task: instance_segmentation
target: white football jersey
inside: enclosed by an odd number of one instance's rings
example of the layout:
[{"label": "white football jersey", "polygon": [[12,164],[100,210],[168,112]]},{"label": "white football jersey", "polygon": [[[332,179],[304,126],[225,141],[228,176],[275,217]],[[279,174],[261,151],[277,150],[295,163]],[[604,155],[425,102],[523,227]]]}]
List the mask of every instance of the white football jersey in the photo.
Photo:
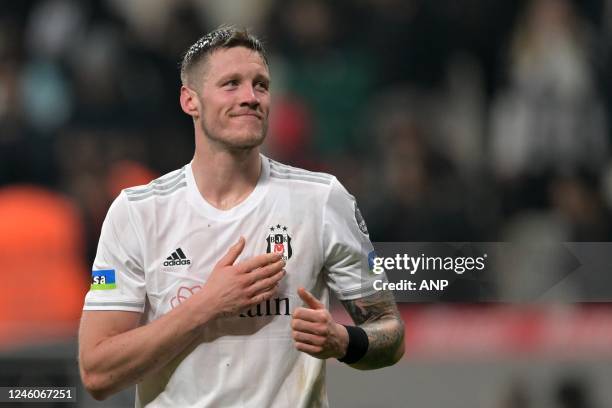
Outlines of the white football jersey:
[{"label": "white football jersey", "polygon": [[155,320],[186,300],[204,285],[215,264],[242,235],[246,238],[246,246],[238,261],[267,252],[283,253],[287,274],[281,282],[277,296],[233,317],[217,319],[206,324],[198,346],[180,355],[159,371],[143,379],[136,387],[136,407],[326,407],[325,362],[296,350],[291,335],[291,313],[303,304],[296,291],[302,285],[325,304],[329,305],[329,288],[340,300],[356,299],[374,293],[373,280],[382,278],[368,271],[368,256],[373,249],[355,200],[333,176],[283,165],[262,155],[262,171],[257,186],[248,198],[230,210],[220,210],[207,203],[197,188],[190,163],[145,185],[124,190],[112,204],[103,225],[92,274],[92,286],[85,299],[84,310],[118,310],[143,312],[143,324]]}]

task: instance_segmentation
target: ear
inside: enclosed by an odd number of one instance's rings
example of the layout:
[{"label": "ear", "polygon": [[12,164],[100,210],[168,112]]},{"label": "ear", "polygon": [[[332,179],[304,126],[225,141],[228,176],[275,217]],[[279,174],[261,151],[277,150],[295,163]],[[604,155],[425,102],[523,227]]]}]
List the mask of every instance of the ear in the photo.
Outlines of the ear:
[{"label": "ear", "polygon": [[196,93],[191,89],[184,85],[180,88],[180,104],[183,111],[194,118],[199,116],[200,106],[199,100]]}]

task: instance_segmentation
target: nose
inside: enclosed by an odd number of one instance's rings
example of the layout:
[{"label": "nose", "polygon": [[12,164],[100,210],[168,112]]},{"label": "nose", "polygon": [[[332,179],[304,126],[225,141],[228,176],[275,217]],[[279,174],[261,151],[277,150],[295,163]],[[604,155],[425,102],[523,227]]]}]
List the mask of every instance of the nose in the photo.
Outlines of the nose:
[{"label": "nose", "polygon": [[251,85],[245,85],[241,91],[240,96],[240,106],[247,106],[252,109],[257,109],[260,104],[259,98],[253,86]]}]

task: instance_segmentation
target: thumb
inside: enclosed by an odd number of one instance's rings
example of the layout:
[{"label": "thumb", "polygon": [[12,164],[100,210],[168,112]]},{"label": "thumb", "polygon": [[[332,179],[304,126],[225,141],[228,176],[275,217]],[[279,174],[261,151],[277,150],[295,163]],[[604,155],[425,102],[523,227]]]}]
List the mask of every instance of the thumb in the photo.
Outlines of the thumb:
[{"label": "thumb", "polygon": [[245,238],[241,236],[237,243],[231,246],[226,254],[217,262],[217,266],[231,266],[242,252],[245,246]]},{"label": "thumb", "polygon": [[306,305],[312,309],[325,309],[325,306],[309,292],[305,289],[305,288],[301,287],[298,290],[298,294],[301,299],[306,303]]}]

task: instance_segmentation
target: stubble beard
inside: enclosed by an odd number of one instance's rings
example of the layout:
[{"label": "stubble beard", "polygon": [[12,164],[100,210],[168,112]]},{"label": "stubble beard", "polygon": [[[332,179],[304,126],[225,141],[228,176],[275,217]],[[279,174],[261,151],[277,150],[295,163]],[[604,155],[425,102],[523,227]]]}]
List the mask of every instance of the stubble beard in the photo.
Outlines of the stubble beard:
[{"label": "stubble beard", "polygon": [[250,150],[259,146],[263,143],[267,134],[268,124],[267,118],[263,120],[261,133],[252,137],[239,138],[223,137],[211,130],[207,125],[203,115],[199,121],[200,127],[204,134],[204,136],[217,145],[230,151],[239,151]]}]

